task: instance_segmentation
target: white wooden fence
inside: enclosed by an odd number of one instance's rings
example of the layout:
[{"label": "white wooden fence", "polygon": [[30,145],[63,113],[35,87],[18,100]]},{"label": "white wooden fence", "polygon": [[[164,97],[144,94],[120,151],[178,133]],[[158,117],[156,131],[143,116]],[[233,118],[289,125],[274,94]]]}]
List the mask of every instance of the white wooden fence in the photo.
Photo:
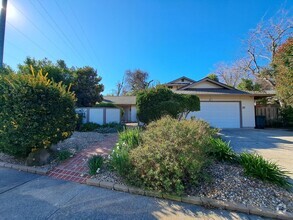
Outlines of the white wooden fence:
[{"label": "white wooden fence", "polygon": [[103,124],[115,122],[116,123],[120,123],[121,121],[121,116],[120,109],[116,108],[98,107],[89,107],[85,108],[76,108],[76,113],[83,115],[83,123],[93,122],[101,125]]}]

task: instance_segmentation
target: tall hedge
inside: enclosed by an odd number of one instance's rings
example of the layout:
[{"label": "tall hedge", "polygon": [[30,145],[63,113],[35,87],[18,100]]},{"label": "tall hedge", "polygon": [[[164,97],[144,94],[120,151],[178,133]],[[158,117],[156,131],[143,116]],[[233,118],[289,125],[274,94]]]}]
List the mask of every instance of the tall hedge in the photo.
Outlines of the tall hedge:
[{"label": "tall hedge", "polygon": [[200,111],[200,102],[199,98],[195,95],[178,94],[174,93],[169,89],[163,86],[158,86],[153,88],[145,90],[140,91],[137,95],[136,99],[137,111],[138,120],[147,124],[153,121],[160,119],[162,116],[167,115],[171,116],[173,118],[177,118],[181,119],[186,117],[190,111]]},{"label": "tall hedge", "polygon": [[75,97],[73,93],[67,91],[65,87],[60,83],[55,83],[49,80],[40,72],[32,75],[22,74],[12,74],[5,76],[0,76],[0,151],[17,156],[25,157],[34,149],[48,148],[52,144],[69,137],[74,130],[76,121],[75,104]]}]

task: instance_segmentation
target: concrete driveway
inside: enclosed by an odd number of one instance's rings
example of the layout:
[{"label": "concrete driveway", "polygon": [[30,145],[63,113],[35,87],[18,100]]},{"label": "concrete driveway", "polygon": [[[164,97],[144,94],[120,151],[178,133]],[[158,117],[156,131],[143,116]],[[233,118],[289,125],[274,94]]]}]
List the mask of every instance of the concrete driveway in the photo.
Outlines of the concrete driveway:
[{"label": "concrete driveway", "polygon": [[227,141],[231,141],[231,145],[236,152],[241,152],[245,151],[256,152],[266,158],[271,160],[275,162],[288,171],[291,172],[290,177],[293,178],[293,131],[284,130],[280,129],[223,129],[220,133],[223,139]]},{"label": "concrete driveway", "polygon": [[105,219],[230,219],[263,219],[260,217],[214,209],[208,209],[198,206],[147,197],[109,190],[66,181],[53,179],[49,177],[31,174],[5,168],[0,168],[0,219],[29,219]]}]

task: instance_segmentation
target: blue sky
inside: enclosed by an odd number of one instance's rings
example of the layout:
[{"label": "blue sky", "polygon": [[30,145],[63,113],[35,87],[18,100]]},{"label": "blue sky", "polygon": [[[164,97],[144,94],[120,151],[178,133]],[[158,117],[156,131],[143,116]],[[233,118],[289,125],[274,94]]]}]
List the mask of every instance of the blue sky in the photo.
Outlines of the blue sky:
[{"label": "blue sky", "polygon": [[88,65],[96,68],[105,86],[105,95],[115,88],[116,81],[121,80],[125,70],[139,68],[150,73],[150,79],[157,80],[162,83],[170,81],[183,75],[197,80],[204,77],[214,69],[216,62],[230,62],[242,55],[241,42],[247,37],[248,31],[256,26],[263,16],[270,17],[282,6],[292,9],[293,1],[268,0],[132,0],[25,0],[9,0],[5,41],[4,62],[14,68],[28,56],[40,59],[46,57],[52,60],[63,59],[70,66],[84,66]]}]

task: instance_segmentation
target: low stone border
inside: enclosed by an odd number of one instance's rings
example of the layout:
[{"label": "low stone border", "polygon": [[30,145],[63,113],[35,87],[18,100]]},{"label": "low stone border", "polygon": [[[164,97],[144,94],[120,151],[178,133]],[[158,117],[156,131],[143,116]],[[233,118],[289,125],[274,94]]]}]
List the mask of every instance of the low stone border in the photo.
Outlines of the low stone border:
[{"label": "low stone border", "polygon": [[196,197],[194,196],[182,197],[174,195],[159,193],[161,192],[143,190],[143,189],[117,184],[111,183],[113,182],[100,181],[96,179],[87,179],[86,184],[89,185],[118,191],[147,196],[166,199],[174,201],[187,203],[196,205],[212,207],[231,211],[235,211],[243,213],[256,215],[264,217],[272,218],[276,219],[291,220],[293,219],[293,214],[289,213],[274,212],[268,209],[249,206],[244,205],[240,203],[230,202],[223,201],[204,197]]},{"label": "low stone border", "polygon": [[0,167],[10,168],[15,169],[20,171],[24,171],[26,172],[38,174],[42,175],[46,175],[50,170],[48,169],[33,167],[26,166],[22,165],[15,164],[3,162],[0,162]]}]

